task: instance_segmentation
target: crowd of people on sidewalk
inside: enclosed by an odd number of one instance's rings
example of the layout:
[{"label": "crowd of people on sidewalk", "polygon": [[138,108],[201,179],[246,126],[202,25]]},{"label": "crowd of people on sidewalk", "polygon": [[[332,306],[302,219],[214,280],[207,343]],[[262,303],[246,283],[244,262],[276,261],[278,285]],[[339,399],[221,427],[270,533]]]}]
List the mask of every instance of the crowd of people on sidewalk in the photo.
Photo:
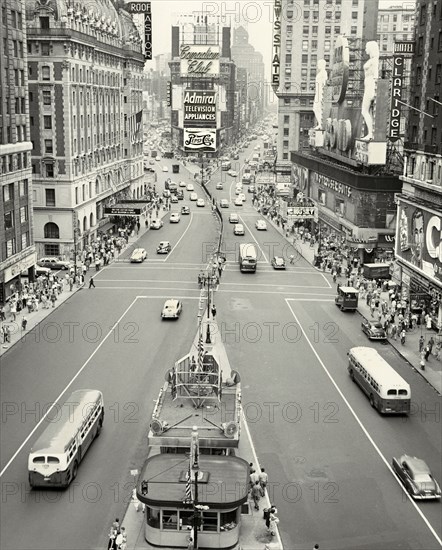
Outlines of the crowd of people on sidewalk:
[{"label": "crowd of people on sidewalk", "polygon": [[[255,511],[260,511],[259,505],[261,498],[265,496],[266,489],[268,485],[268,475],[264,467],[261,467],[259,472],[255,470],[253,463],[249,463],[249,468],[250,472],[249,477],[249,497],[253,502]],[[276,535],[279,519],[277,516],[277,507],[271,503],[269,508],[264,508],[263,513],[263,519],[264,519],[268,534],[272,537]]]},{"label": "crowd of people on sidewalk", "polygon": [[109,534],[108,550],[126,550],[127,546],[127,534],[125,528],[120,526],[120,519],[116,518],[111,527]]}]

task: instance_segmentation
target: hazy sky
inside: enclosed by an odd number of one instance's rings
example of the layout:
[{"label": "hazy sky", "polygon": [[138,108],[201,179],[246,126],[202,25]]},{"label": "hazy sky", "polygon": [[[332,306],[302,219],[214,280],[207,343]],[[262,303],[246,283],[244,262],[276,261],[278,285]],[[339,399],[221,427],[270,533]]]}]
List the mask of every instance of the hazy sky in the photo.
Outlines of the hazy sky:
[{"label": "hazy sky", "polygon": [[[263,55],[263,59],[266,66],[266,79],[270,78],[271,45],[273,16],[272,12],[273,0],[171,0],[151,0],[152,14],[153,56],[171,51],[171,25],[174,21],[173,14],[188,13],[195,11],[205,11],[225,18],[226,24],[230,20],[234,24],[244,23],[249,33],[250,43]],[[385,7],[401,5],[414,5],[414,0],[380,0],[380,6]],[[146,68],[155,68],[155,61],[146,63]]]}]

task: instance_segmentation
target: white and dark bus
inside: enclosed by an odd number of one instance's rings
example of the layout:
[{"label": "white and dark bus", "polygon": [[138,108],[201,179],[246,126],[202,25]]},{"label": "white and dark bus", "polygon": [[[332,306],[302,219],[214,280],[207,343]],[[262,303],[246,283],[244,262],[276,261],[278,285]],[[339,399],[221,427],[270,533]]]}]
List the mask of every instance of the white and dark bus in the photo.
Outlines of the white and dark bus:
[{"label": "white and dark bus", "polygon": [[363,346],[351,348],[348,353],[349,360],[348,371],[352,380],[358,384],[368,397],[372,407],[376,408],[380,413],[391,414],[408,414],[410,410],[411,393],[409,384],[383,359],[375,349]]},{"label": "white and dark bus", "polygon": [[32,488],[37,487],[67,487],[76,476],[79,464],[85,455],[92,441],[101,433],[104,417],[104,406],[102,393],[97,390],[75,390],[62,404],[55,407],[56,414],[32,447],[28,459],[29,482]]},{"label": "white and dark bus", "polygon": [[240,244],[239,251],[239,266],[241,272],[255,272],[257,264],[257,254],[256,249],[254,245],[250,243],[244,243]]}]

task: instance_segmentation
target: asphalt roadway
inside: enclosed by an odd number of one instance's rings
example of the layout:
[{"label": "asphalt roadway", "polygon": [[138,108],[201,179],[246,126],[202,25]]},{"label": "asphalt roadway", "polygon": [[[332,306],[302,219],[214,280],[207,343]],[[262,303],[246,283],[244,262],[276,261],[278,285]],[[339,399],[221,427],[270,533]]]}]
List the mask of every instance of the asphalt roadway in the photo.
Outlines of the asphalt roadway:
[{"label": "asphalt roadway", "polygon": [[[408,418],[380,416],[369,404],[366,397],[347,375],[347,352],[351,346],[368,344],[353,314],[343,314],[333,305],[334,291],[326,277],[301,259],[284,271],[274,271],[269,264],[272,255],[290,255],[291,251],[284,238],[269,224],[268,231],[257,232],[254,225],[258,217],[248,194],[245,206],[226,209],[226,213],[237,210],[246,229],[245,237],[233,236],[233,225],[225,222],[224,239],[228,262],[215,297],[219,325],[232,368],[241,372],[244,409],[260,463],[270,474],[270,497],[278,508],[282,540],[287,550],[310,549],[315,541],[322,549],[433,549],[441,547],[441,502],[414,503],[406,496],[390,469],[391,458],[406,452],[424,458],[441,482],[440,398],[424,380],[405,365],[391,347],[373,344],[412,386],[413,413]],[[146,455],[146,438],[153,405],[166,372],[175,361],[188,352],[196,331],[199,293],[197,274],[207,263],[217,236],[217,223],[209,207],[197,208],[184,192],[192,214],[171,225],[166,215],[164,228],[144,234],[138,244],[149,252],[144,264],[114,263],[95,275],[96,289],[82,289],[42,323],[37,332],[28,334],[26,342],[2,357],[1,374],[2,425],[1,436],[1,472],[2,492],[0,548],[10,550],[58,550],[106,548],[108,528],[115,517],[122,517],[134,483],[129,471],[141,467]],[[98,388],[104,393],[106,408],[104,429],[81,463],[76,481],[65,491],[30,491],[27,481],[27,455],[44,426],[46,409],[63,394],[81,388]],[[240,274],[236,259],[239,242],[254,242],[261,252],[256,274]],[[161,322],[160,313],[165,298],[180,297],[185,307],[179,322]],[[217,198],[233,198],[235,179],[216,172],[210,185],[224,179],[224,190],[216,192]],[[157,256],[154,249],[160,240],[169,240],[173,248],[169,256]],[[177,180],[193,181],[184,169]],[[170,174],[159,173],[160,183]],[[170,165],[174,162],[161,160],[161,165]],[[181,209],[182,200],[171,211]]]}]

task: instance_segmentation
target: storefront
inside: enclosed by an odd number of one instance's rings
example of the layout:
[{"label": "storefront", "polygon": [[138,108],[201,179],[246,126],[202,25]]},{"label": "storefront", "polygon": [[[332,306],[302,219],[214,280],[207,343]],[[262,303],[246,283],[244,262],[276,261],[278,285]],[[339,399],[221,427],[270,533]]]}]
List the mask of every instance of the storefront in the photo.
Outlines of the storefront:
[{"label": "storefront", "polygon": [[4,304],[9,298],[13,294],[18,290],[20,290],[22,277],[27,277],[29,281],[34,279],[34,272],[37,259],[34,247],[33,246],[24,253],[14,255],[14,262],[0,271],[0,275],[2,278],[0,281],[0,304]]}]

